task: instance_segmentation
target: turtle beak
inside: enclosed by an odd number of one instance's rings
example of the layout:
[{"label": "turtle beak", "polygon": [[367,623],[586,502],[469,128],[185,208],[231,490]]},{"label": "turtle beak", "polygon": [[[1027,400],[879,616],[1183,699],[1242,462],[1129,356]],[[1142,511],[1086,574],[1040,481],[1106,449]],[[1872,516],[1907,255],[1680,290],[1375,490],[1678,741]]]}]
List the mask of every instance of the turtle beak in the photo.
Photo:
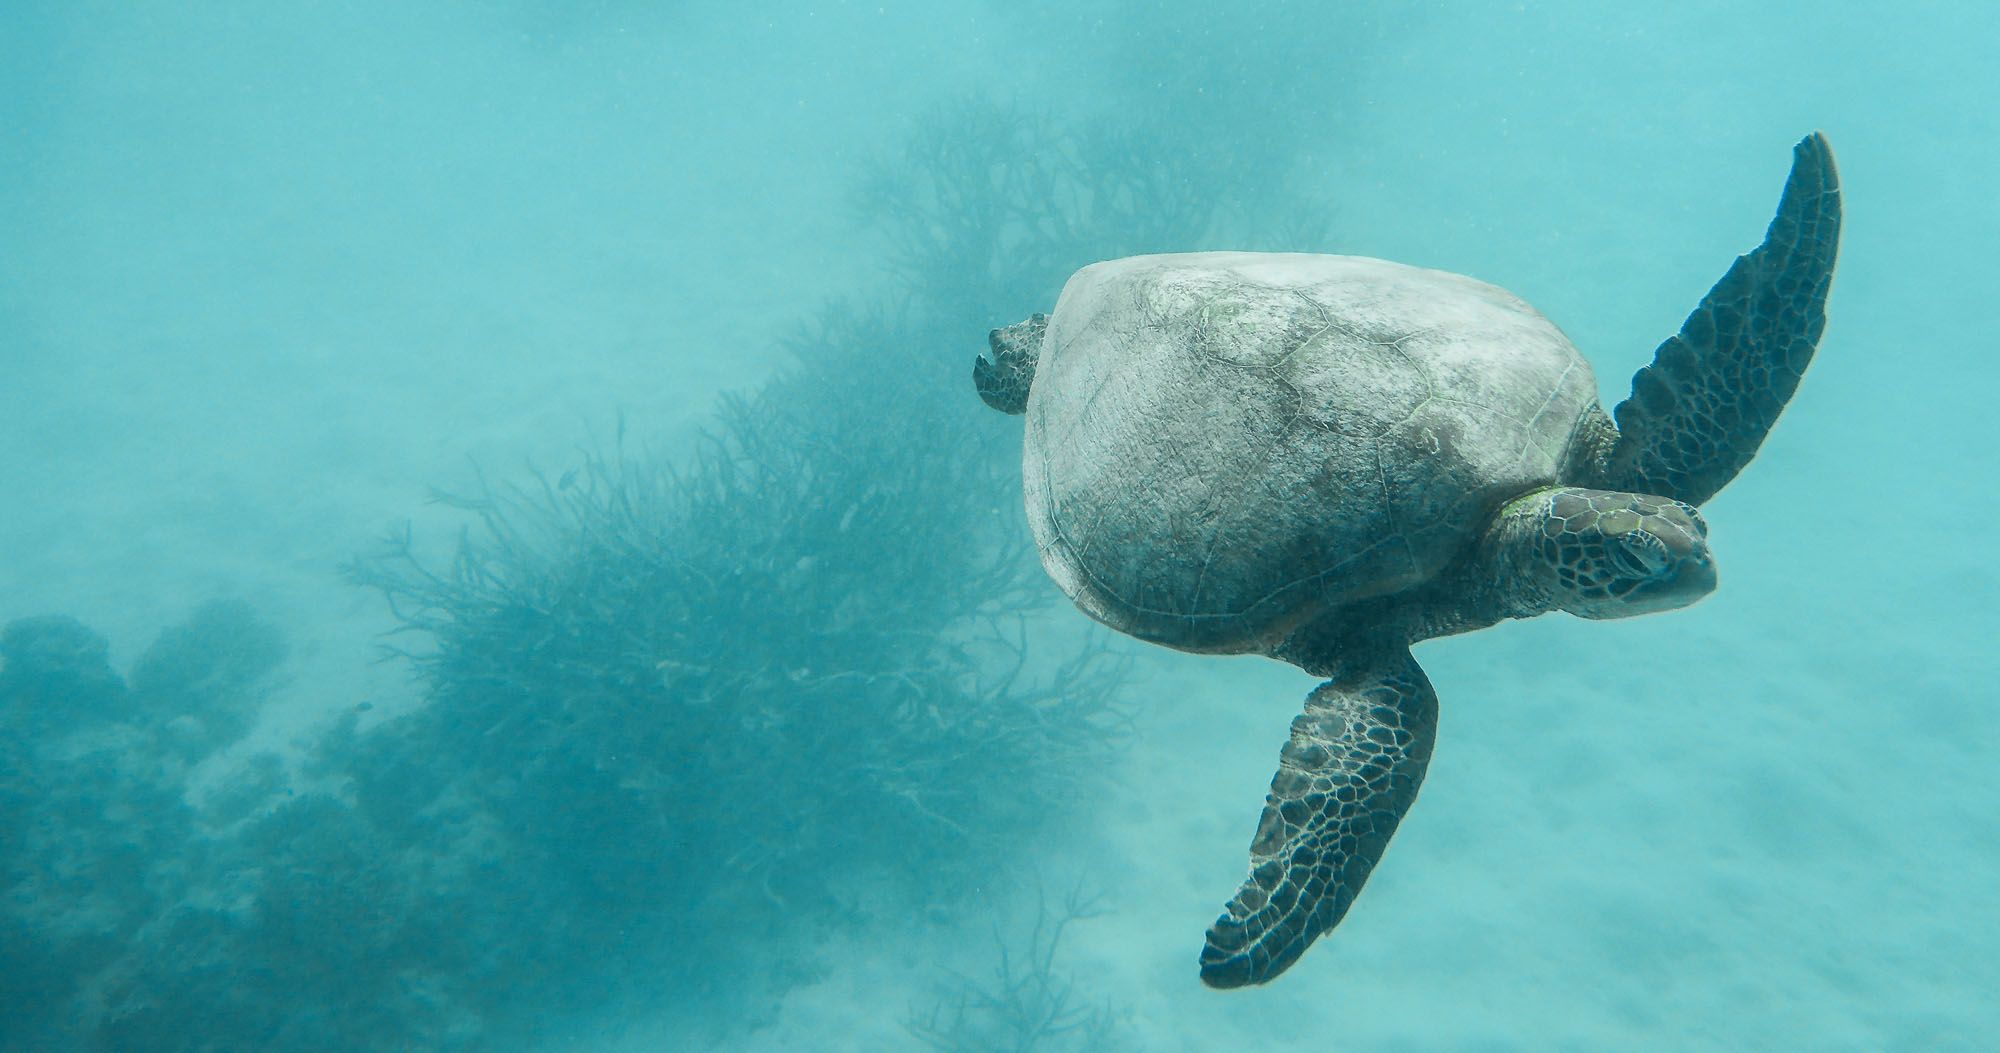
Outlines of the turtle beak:
[{"label": "turtle beak", "polygon": [[1678,531],[1658,533],[1674,559],[1659,575],[1634,590],[1627,601],[1634,609],[1633,613],[1654,613],[1682,608],[1701,600],[1714,590],[1718,583],[1717,567],[1703,538],[1695,534],[1683,534],[1678,538],[1670,536]]},{"label": "turtle beak", "polygon": [[1684,563],[1676,577],[1676,585],[1679,591],[1690,596],[1689,603],[1704,597],[1717,587],[1719,578],[1715,563],[1705,548],[1699,556]]}]

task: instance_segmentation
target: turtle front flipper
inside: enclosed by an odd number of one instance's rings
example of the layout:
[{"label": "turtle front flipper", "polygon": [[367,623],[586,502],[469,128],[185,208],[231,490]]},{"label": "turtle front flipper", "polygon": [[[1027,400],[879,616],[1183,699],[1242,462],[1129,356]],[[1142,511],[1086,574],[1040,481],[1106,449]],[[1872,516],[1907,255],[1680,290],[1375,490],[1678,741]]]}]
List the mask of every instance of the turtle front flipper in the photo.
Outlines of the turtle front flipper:
[{"label": "turtle front flipper", "polygon": [[1430,684],[1406,648],[1398,644],[1315,689],[1293,723],[1251,849],[1250,875],[1207,934],[1201,957],[1201,976],[1210,987],[1230,988],[1269,981],[1287,969],[1317,937],[1333,928],[1347,911],[1419,791],[1435,738],[1438,702]]},{"label": "turtle front flipper", "polygon": [[989,337],[991,357],[979,356],[974,363],[974,385],[984,401],[993,408],[1009,414],[1020,414],[1024,412],[1039,360],[1048,320],[1046,315],[1038,313],[1028,319],[991,331]]},{"label": "turtle front flipper", "polygon": [[1833,158],[1825,136],[1814,132],[1795,146],[1793,166],[1777,212],[1760,247],[1738,258],[1674,336],[1660,346],[1652,363],[1634,375],[1632,395],[1614,411],[1620,434],[1605,469],[1605,488],[1667,496],[1698,506],[1726,485],[1753,457],[1810,364],[1824,325],[1825,301],[1834,267],[1841,222],[1840,192]]}]

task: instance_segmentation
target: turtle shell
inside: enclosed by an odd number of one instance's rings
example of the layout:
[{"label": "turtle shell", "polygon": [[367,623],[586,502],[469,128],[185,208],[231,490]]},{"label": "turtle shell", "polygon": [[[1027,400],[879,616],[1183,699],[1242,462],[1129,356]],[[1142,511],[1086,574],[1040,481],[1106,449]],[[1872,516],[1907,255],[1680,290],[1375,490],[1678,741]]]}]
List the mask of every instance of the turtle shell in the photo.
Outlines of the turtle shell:
[{"label": "turtle shell", "polygon": [[1462,276],[1366,258],[1300,254],[1204,253],[1134,257],[1089,265],[1070,278],[1052,315],[1026,409],[1025,505],[1045,567],[1083,611],[1125,633],[1187,651],[1263,651],[1309,617],[1342,605],[1407,589],[1432,577],[1477,538],[1500,503],[1556,480],[1572,431],[1597,398],[1593,373],[1568,339],[1529,305],[1497,287]]}]

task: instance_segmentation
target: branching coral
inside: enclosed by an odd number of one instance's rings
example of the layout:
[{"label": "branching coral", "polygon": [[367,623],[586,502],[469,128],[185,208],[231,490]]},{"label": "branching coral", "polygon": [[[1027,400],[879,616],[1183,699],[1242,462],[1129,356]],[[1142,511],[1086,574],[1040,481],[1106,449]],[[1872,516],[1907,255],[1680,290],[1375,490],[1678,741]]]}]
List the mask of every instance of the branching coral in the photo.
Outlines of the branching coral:
[{"label": "branching coral", "polygon": [[1077,991],[1073,979],[1057,966],[1058,951],[1069,925],[1095,916],[1094,901],[1075,889],[1058,906],[1038,897],[1034,919],[1023,940],[1011,941],[996,935],[996,963],[985,981],[956,976],[926,1011],[913,1016],[906,1026],[910,1034],[936,1053],[1107,1053],[1116,1048],[1114,1019],[1106,1006],[1087,1004]]},{"label": "branching coral", "polygon": [[[0,911],[0,1010],[59,1003],[98,1049],[452,1049],[533,1038],[535,1018],[665,991],[740,1028],[809,969],[804,951],[823,930],[877,913],[953,910],[959,878],[986,870],[1087,806],[1124,728],[1121,659],[1086,634],[1051,643],[1037,628],[1053,595],[1026,545],[1018,498],[1018,433],[977,405],[966,376],[985,329],[1046,307],[1076,265],[1129,252],[1203,248],[1226,190],[1209,172],[1133,130],[1071,127],[1021,111],[967,103],[938,112],[872,171],[857,199],[865,227],[885,238],[892,295],[823,310],[792,338],[793,366],[753,393],[724,400],[707,434],[680,456],[629,454],[622,437],[558,475],[450,498],[472,521],[451,561],[419,559],[405,534],[350,569],[389,598],[426,695],[416,710],[364,730],[351,713],[310,745],[297,797],[274,759],[256,760],[193,811],[186,800],[188,768],[244,732],[284,645],[239,607],[210,606],[154,644],[124,682],[111,671],[101,638],[66,620],[19,624],[0,637],[0,820],[11,900],[37,909]],[[971,987],[919,1028],[938,1049],[1098,1049],[1103,1027],[1051,970],[1069,906],[1001,965],[997,989]]]},{"label": "branching coral", "polygon": [[[356,573],[386,591],[407,623],[436,645],[417,658],[434,694],[425,710],[381,730],[370,750],[407,753],[412,772],[395,785],[431,780],[417,800],[453,799],[491,828],[519,873],[502,886],[592,911],[544,934],[580,954],[582,941],[670,926],[679,958],[710,978],[729,962],[771,953],[768,935],[827,925],[870,886],[889,881],[904,899],[936,895],[952,871],[985,865],[1074,802],[1123,723],[1111,687],[1119,662],[1097,648],[1032,661],[1023,635],[1034,566],[991,514],[999,483],[962,414],[877,372],[842,369],[860,359],[894,363],[895,344],[827,346],[754,400],[730,402],[689,462],[593,455],[565,479],[461,502],[482,519],[449,570],[429,570],[400,543]],[[850,322],[832,321],[819,340],[852,340]],[[371,815],[379,810],[364,778],[353,791]]]}]

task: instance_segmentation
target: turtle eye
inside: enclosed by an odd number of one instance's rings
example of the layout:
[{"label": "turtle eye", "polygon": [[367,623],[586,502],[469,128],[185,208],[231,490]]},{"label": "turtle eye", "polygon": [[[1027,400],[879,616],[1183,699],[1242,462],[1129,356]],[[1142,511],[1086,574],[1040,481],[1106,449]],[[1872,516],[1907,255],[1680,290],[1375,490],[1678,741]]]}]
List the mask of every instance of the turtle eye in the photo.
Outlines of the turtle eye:
[{"label": "turtle eye", "polygon": [[1611,561],[1615,569],[1625,577],[1637,579],[1649,579],[1657,576],[1672,561],[1665,545],[1660,539],[1642,530],[1635,530],[1621,538],[1611,549]]}]

